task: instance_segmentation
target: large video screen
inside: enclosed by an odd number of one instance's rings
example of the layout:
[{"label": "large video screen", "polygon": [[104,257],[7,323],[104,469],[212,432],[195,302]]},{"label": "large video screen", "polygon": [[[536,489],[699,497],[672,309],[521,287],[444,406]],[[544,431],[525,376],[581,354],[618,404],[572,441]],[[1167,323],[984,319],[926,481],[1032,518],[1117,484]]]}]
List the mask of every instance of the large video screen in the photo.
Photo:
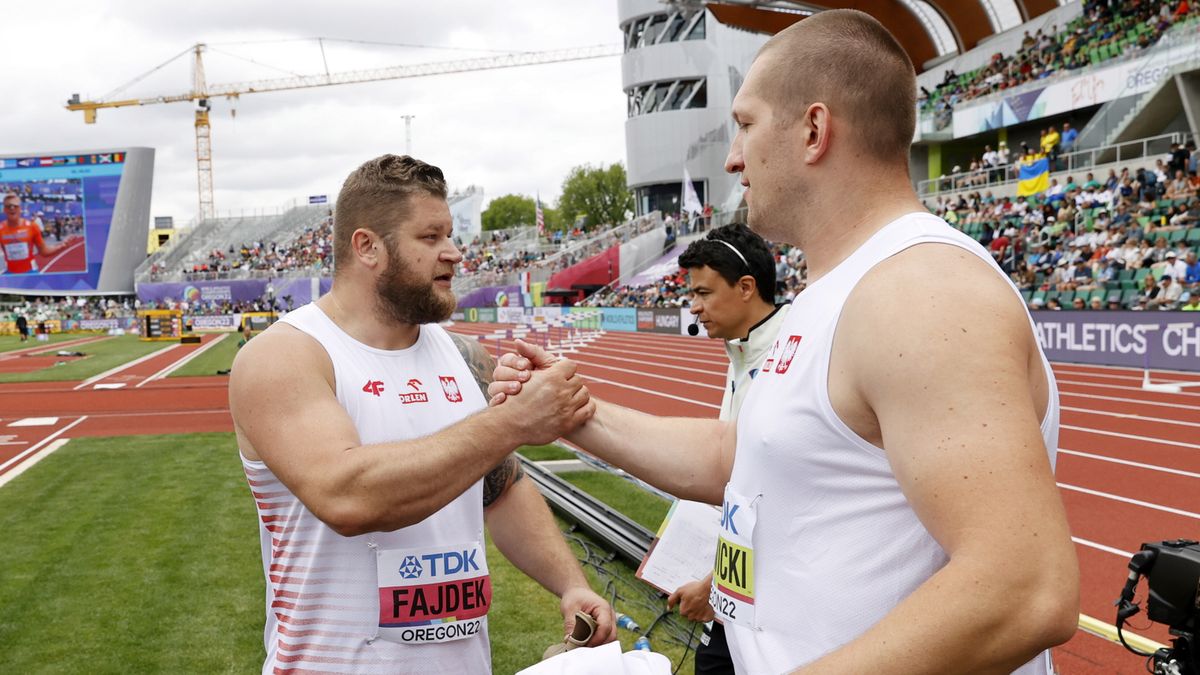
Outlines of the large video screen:
[{"label": "large video screen", "polygon": [[[151,149],[140,148],[127,151],[82,152],[0,157],[0,193],[3,197],[3,213],[0,219],[0,291],[55,294],[132,292],[132,269],[144,258],[153,156]],[[138,185],[128,185],[131,166]]]}]

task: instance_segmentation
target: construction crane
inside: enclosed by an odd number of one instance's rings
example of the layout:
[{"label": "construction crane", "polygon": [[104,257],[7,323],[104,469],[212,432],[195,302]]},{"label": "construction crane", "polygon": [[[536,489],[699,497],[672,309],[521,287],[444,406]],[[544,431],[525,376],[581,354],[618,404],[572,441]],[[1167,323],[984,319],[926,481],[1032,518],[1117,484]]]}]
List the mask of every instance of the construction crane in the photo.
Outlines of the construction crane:
[{"label": "construction crane", "polygon": [[[77,93],[66,102],[66,109],[73,111],[82,111],[87,124],[95,123],[100,109],[193,101],[196,105],[194,114],[199,201],[198,222],[215,216],[213,192],[211,135],[209,115],[211,99],[217,97],[235,100],[244,94],[259,93],[430,76],[519,67],[600,58],[621,55],[621,45],[604,45],[562,50],[522,52],[477,58],[331,73],[326,62],[325,73],[319,74],[218,84],[209,84],[205,76],[203,56],[208,45],[197,43],[156,68],[115,90],[113,94],[99,100],[82,101]],[[115,95],[171,62],[191,52],[194,56],[192,71],[192,88],[184,93],[118,100]],[[411,146],[411,116],[406,116],[406,146]]]}]

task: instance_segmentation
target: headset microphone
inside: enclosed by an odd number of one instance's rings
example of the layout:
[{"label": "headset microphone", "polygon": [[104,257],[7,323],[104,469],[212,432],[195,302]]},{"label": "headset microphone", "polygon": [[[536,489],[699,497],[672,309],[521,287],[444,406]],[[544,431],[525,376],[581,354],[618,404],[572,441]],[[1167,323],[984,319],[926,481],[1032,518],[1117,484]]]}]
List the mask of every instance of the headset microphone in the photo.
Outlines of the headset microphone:
[{"label": "headset microphone", "polygon": [[692,324],[687,327],[687,331],[688,335],[693,336],[697,336],[699,333],[699,329],[698,324],[699,320],[699,316],[697,315]]}]

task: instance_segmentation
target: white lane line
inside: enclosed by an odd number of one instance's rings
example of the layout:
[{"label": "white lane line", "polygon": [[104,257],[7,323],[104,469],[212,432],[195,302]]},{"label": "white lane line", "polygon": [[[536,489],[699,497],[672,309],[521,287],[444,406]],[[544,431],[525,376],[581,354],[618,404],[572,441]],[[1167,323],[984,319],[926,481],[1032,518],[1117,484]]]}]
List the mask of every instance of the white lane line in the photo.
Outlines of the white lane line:
[{"label": "white lane line", "polygon": [[1133,553],[1112,547],[1107,546],[1102,544],[1078,537],[1072,536],[1072,541],[1078,544],[1106,552],[1119,556],[1127,560],[1132,557]]},{"label": "white lane line", "polygon": [[44,344],[39,344],[32,347],[23,348],[0,353],[0,361],[8,360],[31,354],[39,354],[69,347],[77,346],[91,343],[110,338],[110,336],[105,335],[73,339],[48,345]]},{"label": "white lane line", "polygon": [[68,443],[70,439],[58,439],[51,443],[31,457],[26,461],[9,472],[0,475],[0,488],[1,488],[49,455]]},{"label": "white lane line", "polygon": [[1200,514],[1196,513],[1121,496],[1062,483],[1056,483],[1060,488],[1099,497],[1152,509],[1173,514],[1200,520]]},{"label": "white lane line", "polygon": [[56,263],[65,256],[71,253],[76,249],[84,245],[85,241],[81,239],[59,253],[44,264],[41,269],[42,272],[49,272]]},{"label": "white lane line", "polygon": [[85,415],[49,435],[36,444],[0,465],[0,472],[3,472],[11,466],[21,461],[22,459],[36,451],[44,445],[52,441],[88,418],[89,417]]},{"label": "white lane line", "polygon": [[1131,420],[1143,421],[1147,422],[1163,424],[1169,424],[1193,427],[1200,427],[1200,423],[1146,416],[1130,413],[1120,413],[1084,408],[1079,408],[1063,406],[1061,410],[1087,414],[1092,414]]},{"label": "white lane line", "polygon": [[[1099,370],[1108,370],[1129,373],[1139,381],[1142,377],[1143,369],[1131,367],[1096,364],[1083,364],[1063,362],[1051,362],[1056,370],[1060,368],[1077,371],[1083,374],[1103,375],[1088,371]],[[1193,371],[1163,369],[1155,368],[1150,372],[1155,373],[1179,374],[1180,375],[1191,376],[1197,374]]]},{"label": "white lane line", "polygon": [[6,426],[13,427],[53,426],[58,423],[59,417],[32,417],[25,418],[11,422]]},{"label": "white lane line", "polygon": [[1128,460],[1121,459],[1084,452],[1059,448],[1058,453],[1082,457],[1095,460],[1108,462],[1161,472],[1179,475],[1187,477],[1200,479],[1200,473],[1198,473]]},{"label": "white lane line", "polygon": [[652,395],[710,408],[720,410],[720,405],[707,403],[687,398],[653,390],[595,377],[583,373],[584,379],[615,386]]},{"label": "white lane line", "polygon": [[164,349],[156,350],[130,362],[119,365],[109,370],[89,378],[73,388],[73,390],[79,390],[89,386],[119,372],[132,367],[157,356],[168,352],[181,346],[180,344],[173,344]]},{"label": "white lane line", "polygon": [[176,370],[182,367],[229,336],[229,333],[223,333],[216,338],[189,353],[180,359],[174,362],[134,386],[134,388],[139,388],[152,381],[165,377]]},{"label": "white lane line", "polygon": [[[1131,386],[1108,384],[1070,380],[1056,379],[1059,385],[1065,384],[1075,386],[1099,388],[1112,389],[1127,391],[1134,391],[1146,393],[1148,392],[1140,386]],[[1171,393],[1170,396],[1196,397],[1200,397],[1200,393],[1196,392],[1185,392],[1178,393]]]},{"label": "white lane line", "polygon": [[693,386],[717,390],[724,391],[724,386],[701,383],[691,380],[671,377],[617,367],[604,365],[589,360],[581,359],[572,359],[576,363],[589,368],[596,368],[630,374],[642,378],[652,378]]},{"label": "white lane line", "polygon": [[1194,449],[1200,449],[1200,445],[1193,444],[1179,441],[1173,441],[1151,437],[1114,432],[1062,424],[1059,429],[1069,430],[1128,439],[1133,440],[1156,443]]},{"label": "white lane line", "polygon": [[1095,399],[1109,401],[1142,405],[1184,409],[1191,411],[1197,410],[1197,406],[1193,404],[1185,404],[1129,398],[1105,396],[1096,394],[1087,394],[1083,393],[1062,391],[1060,389],[1060,397],[1073,397]]}]

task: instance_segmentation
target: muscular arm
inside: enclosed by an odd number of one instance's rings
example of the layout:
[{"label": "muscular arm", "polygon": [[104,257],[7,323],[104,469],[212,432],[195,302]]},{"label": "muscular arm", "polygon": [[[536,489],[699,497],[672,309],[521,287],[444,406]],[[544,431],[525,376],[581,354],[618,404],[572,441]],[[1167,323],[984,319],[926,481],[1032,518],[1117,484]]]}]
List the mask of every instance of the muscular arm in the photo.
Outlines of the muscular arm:
[{"label": "muscular arm", "polygon": [[[860,283],[845,306],[835,341],[830,390],[837,412],[869,440],[882,446],[910,506],[949,557],[949,562],[866,633],[799,672],[873,672],[914,673],[964,672],[1009,673],[1051,645],[1066,641],[1073,634],[1078,612],[1078,566],[1039,425],[1047,390],[1028,319],[1014,293],[987,267],[968,253],[939,245],[913,248],[879,265]],[[870,415],[855,416],[856,399]]]},{"label": "muscular arm", "polygon": [[[568,436],[569,440],[612,465],[619,467],[678,497],[719,505],[733,465],[736,430],[735,425],[707,419],[656,417],[593,398],[597,412],[587,423]],[[519,354],[505,353],[495,371],[496,380],[488,388],[492,406],[501,405],[509,398],[518,398],[530,370],[544,369],[558,360],[539,346],[517,341]]]},{"label": "muscular arm", "polygon": [[596,413],[590,421],[568,436],[569,440],[594,455],[679,498],[719,505],[732,470],[736,432],[736,425],[716,420],[680,417],[658,417],[593,398],[596,403]]},{"label": "muscular arm", "polygon": [[[532,483],[523,480],[525,473],[517,454],[510,454],[483,477],[483,501],[485,520],[493,541],[502,554],[520,570],[559,598],[567,635],[572,632],[575,609],[583,610],[597,620],[597,629],[588,645],[594,646],[608,642],[615,637],[615,617],[611,607],[592,591],[579,563],[564,540],[541,494]],[[451,337],[460,351],[485,397],[495,369],[495,361],[477,341],[451,333]]]},{"label": "muscular arm", "polygon": [[352,421],[336,399],[331,360],[316,341],[287,324],[278,324],[246,344],[238,354],[230,381],[230,404],[241,449],[250,460],[260,458],[315,515],[340,534],[350,536],[371,531],[389,531],[420,522],[459,495],[521,443],[546,442],[579,422],[581,388],[568,382],[569,368],[528,383],[539,395],[512,410],[488,409],[426,437],[364,446]]},{"label": "muscular arm", "polygon": [[[488,386],[493,380],[493,373],[495,369],[495,361],[478,342],[454,333],[448,333],[463,357],[485,399],[488,398]],[[507,491],[511,485],[521,480],[525,475],[517,456],[510,454],[483,477],[483,505],[486,510]]]}]

